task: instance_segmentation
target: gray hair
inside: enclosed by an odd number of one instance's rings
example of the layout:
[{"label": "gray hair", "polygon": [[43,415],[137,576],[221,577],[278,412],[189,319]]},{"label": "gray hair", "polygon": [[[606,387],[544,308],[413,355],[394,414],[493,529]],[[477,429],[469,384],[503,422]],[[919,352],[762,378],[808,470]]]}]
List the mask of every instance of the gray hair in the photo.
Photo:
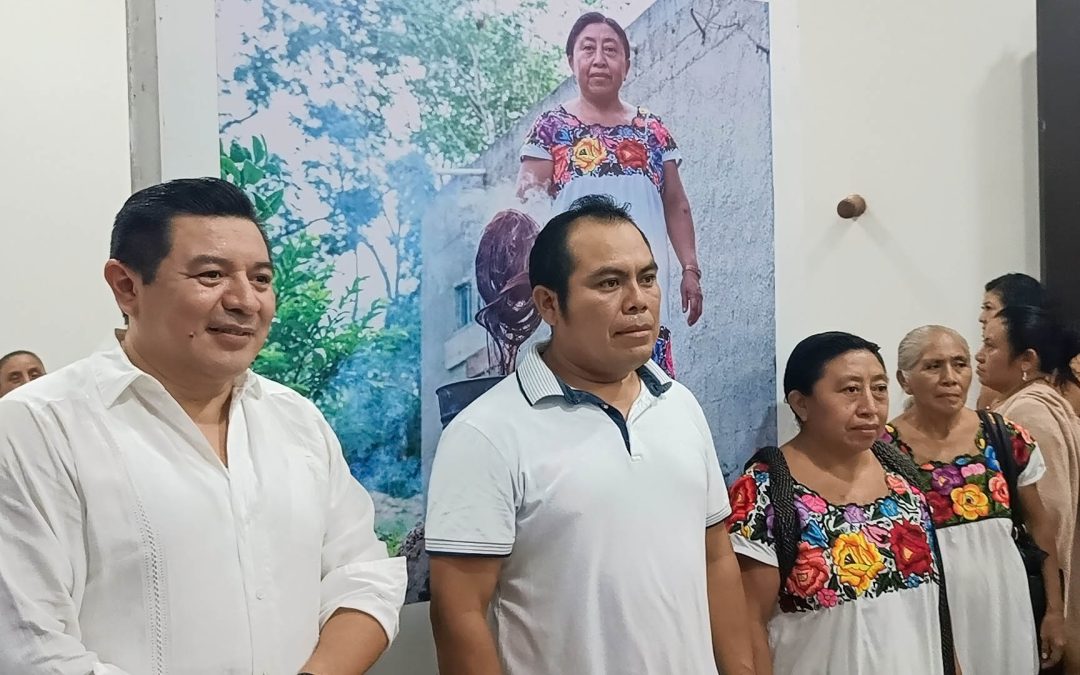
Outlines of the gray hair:
[{"label": "gray hair", "polygon": [[957,331],[949,327],[938,325],[926,325],[914,329],[907,333],[899,343],[898,352],[898,369],[906,374],[915,368],[926,349],[931,339],[937,335],[942,333],[953,336],[962,346],[970,359],[970,348],[965,338]]}]

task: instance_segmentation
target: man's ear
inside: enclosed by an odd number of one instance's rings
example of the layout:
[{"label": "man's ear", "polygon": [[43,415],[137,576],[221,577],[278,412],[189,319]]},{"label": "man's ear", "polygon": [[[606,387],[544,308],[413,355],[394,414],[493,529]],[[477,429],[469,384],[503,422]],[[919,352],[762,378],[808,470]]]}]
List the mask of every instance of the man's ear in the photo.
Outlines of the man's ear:
[{"label": "man's ear", "polygon": [[554,291],[544,286],[537,285],[532,291],[532,297],[535,305],[542,318],[548,325],[553,327],[560,321],[561,317],[559,302],[558,297]]},{"label": "man's ear", "polygon": [[127,317],[137,317],[139,302],[144,285],[140,276],[124,264],[115,259],[111,259],[106,262],[104,269],[104,277],[110,289],[121,312]]}]

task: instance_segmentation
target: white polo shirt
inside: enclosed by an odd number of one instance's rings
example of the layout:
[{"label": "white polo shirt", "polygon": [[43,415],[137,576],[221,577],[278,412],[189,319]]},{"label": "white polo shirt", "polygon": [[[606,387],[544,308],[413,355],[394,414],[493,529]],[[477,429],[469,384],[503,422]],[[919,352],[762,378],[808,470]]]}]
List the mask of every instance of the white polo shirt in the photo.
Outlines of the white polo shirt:
[{"label": "white polo shirt", "polygon": [[429,488],[426,528],[426,548],[432,555],[506,556],[492,605],[492,620],[504,672],[508,675],[715,675],[706,582],[705,529],[724,520],[730,512],[726,489],[705,417],[694,396],[651,361],[637,371],[644,385],[625,422],[620,412],[589,393],[570,389],[553,374],[540,357],[544,344],[531,346],[516,371],[461,412],[444,431],[435,456]]}]

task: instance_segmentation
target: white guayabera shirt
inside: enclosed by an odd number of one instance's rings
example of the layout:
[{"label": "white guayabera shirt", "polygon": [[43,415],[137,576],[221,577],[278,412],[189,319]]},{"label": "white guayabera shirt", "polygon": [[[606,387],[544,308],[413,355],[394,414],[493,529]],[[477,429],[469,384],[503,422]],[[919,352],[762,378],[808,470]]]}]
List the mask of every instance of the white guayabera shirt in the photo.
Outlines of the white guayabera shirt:
[{"label": "white guayabera shirt", "polygon": [[391,639],[396,635],[406,582],[405,560],[387,557],[386,548],[374,535],[372,499],[350,474],[337,439],[314,405],[287,388],[249,372],[237,380],[229,413],[228,467],[224,466],[195,425],[157,380],[133,366],[118,344],[21,388],[0,400],[0,673],[78,675],[293,674],[315,649],[321,624],[338,608],[354,608],[375,617]]}]

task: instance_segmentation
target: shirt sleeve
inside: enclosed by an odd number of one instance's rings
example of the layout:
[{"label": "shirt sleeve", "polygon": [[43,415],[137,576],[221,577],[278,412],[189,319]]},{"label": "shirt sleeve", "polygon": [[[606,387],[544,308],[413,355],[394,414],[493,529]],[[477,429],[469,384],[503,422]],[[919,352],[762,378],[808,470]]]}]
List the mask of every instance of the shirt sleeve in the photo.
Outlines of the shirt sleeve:
[{"label": "shirt sleeve", "polygon": [[662,154],[662,162],[673,161],[679,166],[682,161],[682,154],[672,134],[660,118],[654,115],[650,115],[649,120],[649,129],[654,141],[660,149]]},{"label": "shirt sleeve", "polygon": [[316,412],[329,455],[329,477],[327,525],[323,541],[320,610],[320,628],[337,609],[353,609],[369,615],[379,622],[391,642],[396,637],[399,626],[399,613],[404,603],[407,583],[405,558],[388,556],[385,544],[377,538],[374,529],[374,507],[370,495],[351,474],[336,436],[320,413]]},{"label": "shirt sleeve", "polygon": [[485,434],[465,420],[455,420],[444,431],[437,448],[429,484],[425,530],[427,551],[431,554],[482,556],[506,556],[512,552],[516,531],[516,515],[520,491],[516,490],[516,470],[503,451],[496,447]]},{"label": "shirt sleeve", "polygon": [[0,543],[0,659],[0,673],[18,673],[26,675],[127,675],[125,670],[105,662],[82,644],[79,620],[80,601],[85,584],[87,564],[83,542],[83,510],[71,469],[61,454],[65,445],[63,435],[45,414],[32,410],[25,402],[8,400],[0,402]]},{"label": "shirt sleeve", "polygon": [[695,425],[701,438],[701,447],[707,482],[706,509],[704,515],[706,528],[722,523],[731,513],[731,508],[728,497],[728,491],[719,462],[708,421],[699,403],[690,392],[686,391],[692,400],[688,403],[693,406]]},{"label": "shirt sleeve", "polygon": [[527,135],[524,143],[520,151],[520,158],[544,159],[549,160],[553,159],[553,134],[559,123],[558,118],[548,111],[540,114],[534,122]]},{"label": "shirt sleeve", "polygon": [[1006,420],[1006,427],[1009,433],[1010,449],[1013,453],[1018,471],[1017,485],[1021,487],[1033,484],[1043,477],[1046,472],[1046,465],[1038,446],[1026,429],[1010,420]]},{"label": "shirt sleeve", "polygon": [[778,568],[778,561],[773,530],[773,510],[768,493],[769,478],[767,468],[761,464],[756,464],[732,484],[730,491],[730,501],[732,505],[732,513],[728,521],[728,526],[734,551],[739,554]]}]

